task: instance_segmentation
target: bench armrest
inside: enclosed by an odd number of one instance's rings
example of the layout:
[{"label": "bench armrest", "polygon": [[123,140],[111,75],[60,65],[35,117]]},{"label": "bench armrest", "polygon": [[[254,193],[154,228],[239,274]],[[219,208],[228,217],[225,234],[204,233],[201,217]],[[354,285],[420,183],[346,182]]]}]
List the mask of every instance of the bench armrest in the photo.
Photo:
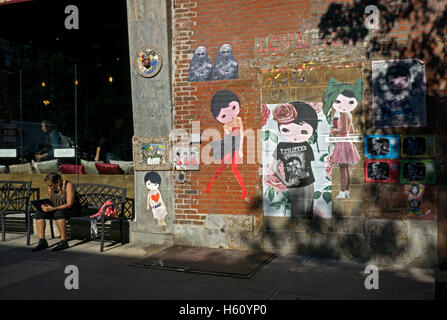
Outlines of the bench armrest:
[{"label": "bench armrest", "polygon": [[6,204],[4,208],[2,209],[0,209],[0,214],[2,214],[2,213],[7,211],[10,205],[10,199],[6,199]]}]

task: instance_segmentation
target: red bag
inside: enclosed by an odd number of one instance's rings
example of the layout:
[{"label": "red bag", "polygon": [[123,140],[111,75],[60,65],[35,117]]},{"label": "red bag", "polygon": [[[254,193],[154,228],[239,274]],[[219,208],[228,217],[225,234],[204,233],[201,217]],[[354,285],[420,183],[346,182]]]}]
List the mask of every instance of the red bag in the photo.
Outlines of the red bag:
[{"label": "red bag", "polygon": [[102,212],[107,205],[112,205],[108,207],[107,207],[105,211],[104,216],[110,218],[116,218],[117,214],[117,208],[113,205],[111,201],[108,200],[105,202],[104,203],[96,214],[90,216],[90,218],[100,217]]}]

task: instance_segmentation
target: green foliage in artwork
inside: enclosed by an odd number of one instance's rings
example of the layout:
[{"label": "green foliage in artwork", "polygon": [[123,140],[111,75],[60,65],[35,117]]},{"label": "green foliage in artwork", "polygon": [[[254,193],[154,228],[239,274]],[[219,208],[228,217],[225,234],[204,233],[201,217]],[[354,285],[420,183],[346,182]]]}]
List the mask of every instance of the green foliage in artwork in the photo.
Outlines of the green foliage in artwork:
[{"label": "green foliage in artwork", "polygon": [[315,133],[310,137],[308,141],[310,145],[311,144],[315,144],[317,142],[318,136],[317,132],[313,132]]},{"label": "green foliage in artwork", "polygon": [[270,131],[269,136],[270,136],[270,140],[276,144],[278,144],[278,136],[274,133]]},{"label": "green foliage in artwork", "polygon": [[270,139],[270,140],[276,144],[278,144],[278,137],[274,132],[267,130],[263,132],[263,140],[266,141]]},{"label": "green foliage in artwork", "polygon": [[270,203],[270,206],[274,207],[277,210],[279,210],[284,203],[283,201],[278,201]]},{"label": "green foliage in artwork", "polygon": [[332,126],[332,115],[329,113],[326,117],[327,121],[330,126]]},{"label": "green foliage in artwork", "polygon": [[[269,206],[274,208],[275,210],[279,211],[283,205],[285,209],[284,212],[284,216],[286,214],[285,210],[289,210],[291,209],[290,198],[290,193],[289,191],[283,192],[277,192],[271,187],[269,187],[266,191],[265,193],[270,202]],[[276,201],[273,201],[275,197],[276,194],[281,194],[281,198]]]},{"label": "green foliage in artwork", "polygon": [[314,194],[314,200],[320,199],[319,198],[322,196],[324,200],[328,203],[332,200],[332,193],[327,191],[332,189],[332,186],[327,186],[322,190],[326,192],[316,191]]},{"label": "green foliage in artwork", "polygon": [[266,141],[269,139],[269,135],[270,131],[267,130],[263,132],[263,140]]},{"label": "green foliage in artwork", "polygon": [[271,202],[272,202],[275,196],[275,191],[271,186],[268,190],[268,197],[270,201]]},{"label": "green foliage in artwork", "polygon": [[319,160],[322,162],[324,162],[325,157],[329,155],[328,153],[323,153],[325,154],[321,155]]},{"label": "green foliage in artwork", "polygon": [[329,192],[324,192],[323,195],[323,199],[327,202],[325,203],[329,203],[332,199],[332,194]]}]

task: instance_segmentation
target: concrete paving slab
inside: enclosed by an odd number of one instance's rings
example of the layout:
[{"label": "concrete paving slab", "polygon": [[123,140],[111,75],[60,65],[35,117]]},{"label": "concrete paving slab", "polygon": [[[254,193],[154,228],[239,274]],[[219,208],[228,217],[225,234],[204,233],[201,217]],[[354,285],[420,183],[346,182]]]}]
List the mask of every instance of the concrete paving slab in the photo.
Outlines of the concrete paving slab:
[{"label": "concrete paving slab", "polygon": [[[225,277],[192,273],[130,267],[128,265],[165,249],[169,246],[142,244],[112,244],[105,252],[99,253],[99,242],[70,241],[70,248],[60,252],[45,251],[34,253],[30,250],[36,245],[26,246],[26,239],[18,237],[0,243],[0,299],[132,299],[163,299],[214,300],[237,299],[244,300],[253,299],[257,300],[334,299],[434,299],[435,272],[430,269],[405,269],[398,266],[379,266],[380,290],[366,290],[364,286],[366,263],[311,258],[300,256],[287,256],[279,255],[261,269],[249,279]],[[67,265],[76,265],[79,270],[79,290],[67,290],[64,285],[67,275],[64,271]],[[49,245],[56,245],[60,239],[49,239]]]}]

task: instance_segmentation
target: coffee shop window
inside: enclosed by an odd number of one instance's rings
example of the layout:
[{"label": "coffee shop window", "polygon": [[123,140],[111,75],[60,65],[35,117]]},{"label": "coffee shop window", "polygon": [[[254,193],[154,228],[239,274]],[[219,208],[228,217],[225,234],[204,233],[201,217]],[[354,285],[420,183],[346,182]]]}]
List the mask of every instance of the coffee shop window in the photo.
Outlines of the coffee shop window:
[{"label": "coffee shop window", "polygon": [[110,1],[106,7],[94,1],[82,1],[80,30],[67,30],[57,17],[64,11],[64,4],[59,0],[49,1],[32,1],[21,4],[1,6],[0,13],[0,174],[45,174],[55,171],[65,174],[100,174],[133,174],[132,144],[133,128],[126,1]]},{"label": "coffee shop window", "polygon": [[[129,77],[125,67],[120,69],[115,63],[115,68],[104,68],[100,65],[79,59],[75,62],[67,63],[70,59],[57,52],[47,52],[31,47],[23,48],[18,58],[10,63],[8,71],[2,70],[0,80],[0,174],[46,174],[52,172],[58,172],[64,174],[91,174],[96,175],[113,174],[128,175],[134,173],[132,157],[132,142],[133,129],[130,90],[123,90]],[[119,75],[116,80],[111,81],[113,73]]]},{"label": "coffee shop window", "polygon": [[[133,132],[131,118],[109,113],[108,117],[93,116],[87,121],[83,121],[75,127],[53,119],[47,115],[40,115],[45,120],[37,121],[16,121],[10,113],[3,113],[0,122],[0,174],[44,174],[55,171],[64,174],[133,174],[132,148],[131,141]],[[126,109],[121,106],[120,110]]]}]

